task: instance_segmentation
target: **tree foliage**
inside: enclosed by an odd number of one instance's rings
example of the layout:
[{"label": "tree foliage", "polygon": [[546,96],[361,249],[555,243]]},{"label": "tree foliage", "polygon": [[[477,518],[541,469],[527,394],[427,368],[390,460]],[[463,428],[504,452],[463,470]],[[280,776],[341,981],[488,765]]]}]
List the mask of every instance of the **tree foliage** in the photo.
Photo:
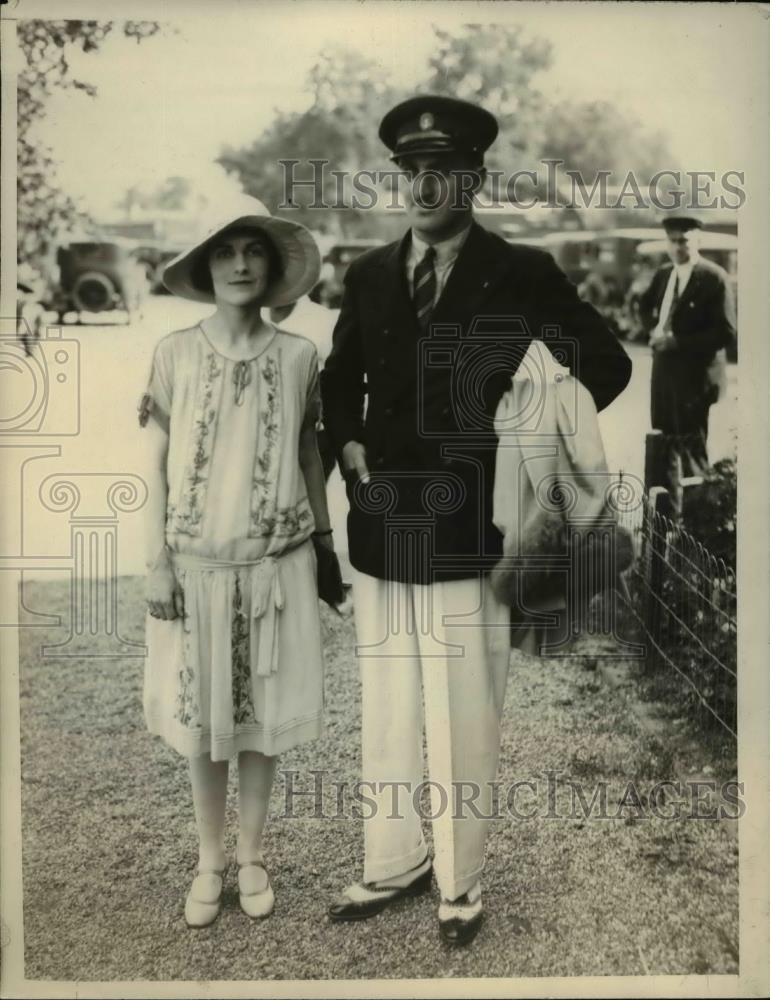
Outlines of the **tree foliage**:
[{"label": "tree foliage", "polygon": [[608,101],[565,101],[552,106],[545,117],[541,153],[543,157],[563,160],[566,168],[580,171],[586,179],[604,170],[611,170],[621,177],[634,170],[640,183],[645,183],[657,171],[672,164],[663,133],[645,131],[638,121]]},{"label": "tree foliage", "polygon": [[[507,175],[517,170],[537,168],[537,161],[547,157],[563,161],[566,169],[578,170],[589,181],[599,170],[611,170],[621,184],[628,170],[636,170],[642,178],[671,163],[663,136],[643,130],[637,121],[609,102],[549,102],[540,88],[538,77],[552,65],[552,45],[548,40],[530,35],[523,26],[468,25],[457,32],[434,28],[436,44],[424,82],[416,92],[450,95],[481,103],[499,118],[500,135],[486,156],[487,167]],[[241,182],[243,189],[265,201],[272,210],[280,203],[283,195],[281,159],[297,159],[296,178],[309,176],[308,160],[329,158],[331,170],[377,169],[387,165],[387,153],[377,137],[377,124],[387,109],[409,94],[387,82],[378,64],[340,45],[323,51],[308,77],[312,101],[306,112],[290,114],[278,112],[272,125],[246,148],[225,150],[218,162]],[[320,213],[306,210],[316,193],[312,189],[296,189],[300,220],[318,228]],[[328,175],[323,193],[327,203],[339,204],[335,179]],[[348,227],[352,220],[337,212],[325,216]]]},{"label": "tree foliage", "polygon": [[37,135],[35,126],[44,119],[49,100],[58,89],[78,89],[93,97],[97,91],[91,83],[71,77],[70,56],[78,49],[86,53],[97,52],[107,37],[116,29],[138,42],[160,30],[159,23],[147,21],[103,22],[75,20],[44,20],[30,19],[17,21],[17,38],[22,57],[22,65],[17,80],[18,154],[17,197],[18,257],[20,262],[39,262],[62,233],[88,220],[69,196],[58,186],[56,163],[51,151]]},{"label": "tree foliage", "polygon": [[[292,204],[297,208],[292,217],[317,229],[321,224],[318,211],[308,207],[322,201],[341,209],[350,202],[349,174],[360,169],[376,170],[389,167],[387,153],[378,139],[374,125],[402,95],[376,64],[344,46],[326,46],[311,70],[307,83],[313,99],[310,107],[302,113],[277,112],[272,124],[250,145],[240,149],[226,148],[217,160],[227,172],[237,177],[245,192],[259,198],[274,212],[286,199],[286,176],[298,182],[319,178],[318,188],[297,182],[292,189]],[[314,171],[308,164],[313,160],[328,160],[327,168]],[[300,161],[294,168],[281,163],[288,160]],[[345,179],[334,177],[334,171],[346,173]]]},{"label": "tree foliage", "polygon": [[425,92],[452,96],[482,104],[497,117],[500,129],[498,139],[486,157],[487,164],[491,169],[513,170],[525,160],[538,156],[541,139],[541,123],[545,108],[545,100],[537,84],[537,75],[551,66],[552,46],[546,39],[530,37],[522,26],[484,25],[468,25],[458,34],[434,28],[438,47],[429,62],[430,75],[426,82]]}]

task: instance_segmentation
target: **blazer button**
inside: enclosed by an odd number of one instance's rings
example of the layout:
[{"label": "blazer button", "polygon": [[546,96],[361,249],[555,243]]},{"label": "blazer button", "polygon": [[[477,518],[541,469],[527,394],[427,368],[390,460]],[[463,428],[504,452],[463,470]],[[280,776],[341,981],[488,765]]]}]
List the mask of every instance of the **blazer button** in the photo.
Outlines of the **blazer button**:
[{"label": "blazer button", "polygon": [[394,412],[393,408],[391,407],[387,407],[384,412],[385,416],[389,418],[393,416]]},{"label": "blazer button", "polygon": [[380,369],[384,369],[386,366],[386,358],[382,357],[378,359],[378,365]]}]

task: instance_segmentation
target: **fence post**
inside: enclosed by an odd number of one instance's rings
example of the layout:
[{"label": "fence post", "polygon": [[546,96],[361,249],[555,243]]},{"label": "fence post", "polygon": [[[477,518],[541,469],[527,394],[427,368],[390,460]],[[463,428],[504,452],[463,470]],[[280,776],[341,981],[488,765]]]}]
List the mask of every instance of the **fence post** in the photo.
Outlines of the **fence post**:
[{"label": "fence post", "polygon": [[644,486],[648,493],[653,487],[665,485],[667,466],[667,453],[665,437],[660,430],[652,430],[646,434],[645,445]]},{"label": "fence post", "polygon": [[690,513],[698,503],[701,490],[704,484],[704,479],[700,476],[695,476],[691,477],[686,477],[681,480],[682,493],[681,512],[683,523],[686,529],[688,522]]},{"label": "fence post", "polygon": [[[661,601],[663,597],[663,587],[666,552],[666,538],[663,519],[671,517],[672,505],[669,492],[662,486],[654,486],[650,489],[645,517],[646,521],[644,535],[647,543],[646,570],[648,577],[648,593],[645,611],[645,629],[650,639],[659,646],[661,638]],[[644,665],[649,673],[653,669],[655,651],[648,647]]]},{"label": "fence post", "polygon": [[670,496],[669,513],[665,516],[678,517],[682,512],[682,487],[683,483],[681,457],[670,436],[659,430],[653,430],[646,435],[645,444],[645,489],[649,492],[654,487],[665,487]]}]

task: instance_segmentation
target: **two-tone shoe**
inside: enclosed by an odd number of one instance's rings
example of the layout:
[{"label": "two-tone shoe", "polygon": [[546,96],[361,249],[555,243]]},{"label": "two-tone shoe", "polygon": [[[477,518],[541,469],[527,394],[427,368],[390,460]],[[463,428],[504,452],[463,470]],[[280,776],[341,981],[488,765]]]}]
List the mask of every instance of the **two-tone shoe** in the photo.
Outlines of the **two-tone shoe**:
[{"label": "two-tone shoe", "polygon": [[[399,900],[418,895],[430,889],[432,877],[432,863],[429,857],[422,863],[398,880],[390,879],[384,882],[357,883],[346,888],[340,897],[329,907],[328,914],[331,920],[340,922],[364,920],[375,916]],[[403,884],[394,884],[403,880]]]},{"label": "two-tone shoe", "polygon": [[463,946],[472,942],[480,929],[483,918],[483,911],[480,885],[478,881],[470,890],[458,898],[452,901],[442,900],[439,909],[439,932],[442,940],[452,946]]}]

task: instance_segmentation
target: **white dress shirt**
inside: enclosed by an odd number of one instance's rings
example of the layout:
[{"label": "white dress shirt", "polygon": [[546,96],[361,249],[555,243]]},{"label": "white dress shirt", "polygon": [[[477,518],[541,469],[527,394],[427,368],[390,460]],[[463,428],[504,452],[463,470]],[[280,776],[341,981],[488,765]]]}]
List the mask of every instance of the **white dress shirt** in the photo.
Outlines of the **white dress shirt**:
[{"label": "white dress shirt", "polygon": [[693,257],[686,263],[674,265],[663,297],[657,326],[654,332],[662,334],[669,317],[673,300],[675,285],[678,279],[678,296],[680,300],[690,279],[697,257]]},{"label": "white dress shirt", "polygon": [[[438,300],[445,286],[461,248],[466,240],[470,230],[470,224],[464,230],[449,239],[432,245],[436,253],[434,268],[436,277],[436,287],[434,297],[434,306]],[[412,229],[410,247],[406,260],[406,271],[410,294],[413,294],[413,277],[416,266],[422,259],[429,245],[419,238]]]}]

